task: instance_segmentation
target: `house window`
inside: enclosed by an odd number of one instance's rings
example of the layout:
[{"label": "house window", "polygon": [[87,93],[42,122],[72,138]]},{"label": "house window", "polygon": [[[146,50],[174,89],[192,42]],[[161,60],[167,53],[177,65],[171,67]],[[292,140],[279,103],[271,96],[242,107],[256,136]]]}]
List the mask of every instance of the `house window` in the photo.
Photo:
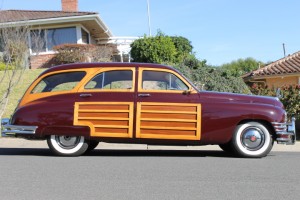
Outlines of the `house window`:
[{"label": "house window", "polygon": [[72,27],[70,28],[51,29],[48,29],[47,32],[47,48],[48,50],[52,50],[54,46],[60,45],[63,44],[72,44],[77,43],[76,31],[76,27]]},{"label": "house window", "polygon": [[87,44],[91,43],[90,42],[89,40],[89,36],[88,32],[87,32],[83,29],[81,29],[82,39],[82,43]]},{"label": "house window", "polygon": [[76,27],[70,27],[68,28],[47,29],[39,30],[31,30],[30,34],[31,38],[31,47],[32,53],[34,53],[52,51],[54,46],[55,46],[63,44],[77,44]]}]

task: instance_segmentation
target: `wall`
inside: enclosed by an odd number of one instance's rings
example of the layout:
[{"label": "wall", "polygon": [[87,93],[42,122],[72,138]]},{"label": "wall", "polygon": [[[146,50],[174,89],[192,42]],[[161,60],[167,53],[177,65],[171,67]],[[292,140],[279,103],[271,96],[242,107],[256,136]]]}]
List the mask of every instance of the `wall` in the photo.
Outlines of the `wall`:
[{"label": "wall", "polygon": [[299,84],[298,76],[289,76],[287,77],[282,77],[270,78],[266,79],[266,82],[269,87],[276,87],[274,88],[280,87],[284,85],[292,85]]},{"label": "wall", "polygon": [[30,68],[33,69],[44,68],[48,68],[52,66],[56,65],[55,62],[55,54],[42,54],[40,55],[31,56],[30,59]]}]

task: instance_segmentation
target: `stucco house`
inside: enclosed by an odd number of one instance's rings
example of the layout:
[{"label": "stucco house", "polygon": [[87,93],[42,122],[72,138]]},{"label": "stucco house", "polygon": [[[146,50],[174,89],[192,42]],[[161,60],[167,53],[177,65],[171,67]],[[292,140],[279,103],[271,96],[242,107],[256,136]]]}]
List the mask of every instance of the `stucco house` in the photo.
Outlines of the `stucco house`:
[{"label": "stucco house", "polygon": [[[52,61],[55,54],[53,50],[53,46],[64,44],[84,44],[107,45],[111,45],[114,47],[115,61],[130,61],[129,55],[130,47],[130,43],[134,42],[135,37],[115,37],[107,26],[99,16],[98,12],[84,12],[78,11],[78,0],[61,0],[62,10],[60,11],[50,11],[28,10],[0,10],[0,27],[15,26],[26,26],[31,28],[28,34],[30,57],[30,68],[35,69],[35,68],[48,67],[53,65]],[[32,41],[36,32],[43,37],[42,38],[44,45],[37,55],[36,53],[35,45]]]},{"label": "stucco house", "polygon": [[261,84],[263,86],[267,86],[270,88],[278,88],[285,85],[295,85],[300,84],[300,51],[298,51],[298,52],[278,60],[258,69],[246,74],[242,77],[247,84],[250,85],[253,83]]}]

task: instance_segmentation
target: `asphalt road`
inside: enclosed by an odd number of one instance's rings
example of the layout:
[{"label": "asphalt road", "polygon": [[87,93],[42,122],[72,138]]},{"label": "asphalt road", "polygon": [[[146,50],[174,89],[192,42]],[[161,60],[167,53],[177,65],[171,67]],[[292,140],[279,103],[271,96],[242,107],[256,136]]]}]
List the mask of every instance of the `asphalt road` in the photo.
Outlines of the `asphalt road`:
[{"label": "asphalt road", "polygon": [[89,154],[84,156],[72,158],[54,157],[48,149],[44,148],[0,148],[0,192],[2,200],[19,199],[29,200],[36,199],[73,199],[136,200],[156,199],[160,200],[211,199],[273,199],[299,199],[300,193],[300,152],[271,152],[267,157],[260,159],[245,159],[232,157],[224,152],[216,150],[189,151],[177,150],[104,150],[97,149]]}]

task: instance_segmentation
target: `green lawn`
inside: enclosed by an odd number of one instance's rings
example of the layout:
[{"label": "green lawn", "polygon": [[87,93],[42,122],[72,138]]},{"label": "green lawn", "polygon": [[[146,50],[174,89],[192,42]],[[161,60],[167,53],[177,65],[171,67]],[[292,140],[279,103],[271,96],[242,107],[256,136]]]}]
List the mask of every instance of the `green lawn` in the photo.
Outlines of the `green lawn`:
[{"label": "green lawn", "polygon": [[[9,102],[4,114],[2,117],[3,118],[10,118],[10,117],[17,105],[19,100],[21,99],[26,90],[33,81],[39,74],[45,70],[46,69],[28,70],[30,69],[26,70],[25,71],[19,83],[13,90],[9,98]],[[6,79],[5,78],[4,82],[0,83],[0,98],[2,98],[5,88],[7,88],[8,80]],[[0,71],[0,81],[3,76],[4,72],[2,71]]]}]

